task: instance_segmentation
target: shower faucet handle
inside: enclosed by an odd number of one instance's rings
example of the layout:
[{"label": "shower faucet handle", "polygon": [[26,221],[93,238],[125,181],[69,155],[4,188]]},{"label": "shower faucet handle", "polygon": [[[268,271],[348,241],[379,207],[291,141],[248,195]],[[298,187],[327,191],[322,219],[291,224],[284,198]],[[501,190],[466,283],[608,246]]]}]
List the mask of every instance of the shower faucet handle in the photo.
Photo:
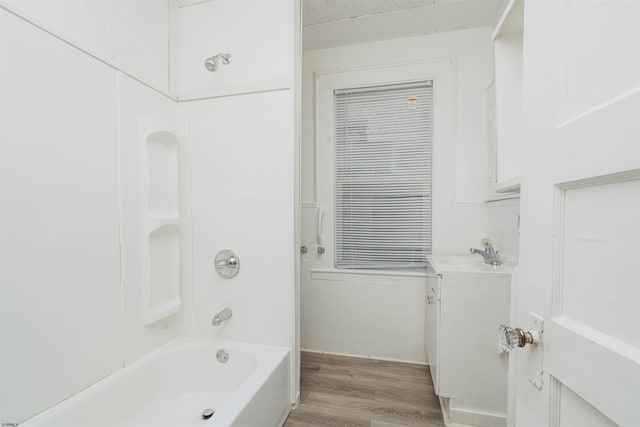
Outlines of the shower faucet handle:
[{"label": "shower faucet handle", "polygon": [[238,274],[239,270],[240,263],[238,255],[233,250],[229,249],[222,249],[216,256],[214,261],[214,265],[217,272],[222,276],[226,278],[231,278]]}]

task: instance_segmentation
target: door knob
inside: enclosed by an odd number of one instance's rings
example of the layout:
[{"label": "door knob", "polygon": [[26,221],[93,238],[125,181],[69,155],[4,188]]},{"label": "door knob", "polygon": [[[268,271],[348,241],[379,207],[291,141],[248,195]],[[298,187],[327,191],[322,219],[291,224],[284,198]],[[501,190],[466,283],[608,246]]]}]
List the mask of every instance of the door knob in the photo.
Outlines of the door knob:
[{"label": "door knob", "polygon": [[517,347],[525,347],[526,344],[533,344],[540,345],[540,332],[534,329],[530,331],[526,331],[520,328],[513,328],[503,325],[499,327],[498,341],[497,343],[499,352],[510,352]]}]

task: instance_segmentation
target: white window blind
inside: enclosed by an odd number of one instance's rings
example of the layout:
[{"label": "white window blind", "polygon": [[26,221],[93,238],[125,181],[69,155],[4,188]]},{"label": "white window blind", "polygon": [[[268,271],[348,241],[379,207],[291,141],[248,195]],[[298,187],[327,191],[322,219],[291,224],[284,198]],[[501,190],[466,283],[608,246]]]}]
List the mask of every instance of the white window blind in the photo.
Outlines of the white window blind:
[{"label": "white window blind", "polygon": [[337,268],[385,268],[426,266],[426,256],[431,250],[431,155],[432,83],[425,82],[340,90],[334,91],[335,137],[336,243],[335,264]]}]

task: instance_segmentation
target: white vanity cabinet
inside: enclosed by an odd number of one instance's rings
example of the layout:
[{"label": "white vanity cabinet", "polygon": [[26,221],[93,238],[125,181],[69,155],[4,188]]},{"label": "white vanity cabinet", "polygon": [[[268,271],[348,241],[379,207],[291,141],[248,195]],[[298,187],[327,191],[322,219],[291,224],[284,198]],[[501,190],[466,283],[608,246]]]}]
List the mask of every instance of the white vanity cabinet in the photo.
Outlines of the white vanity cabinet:
[{"label": "white vanity cabinet", "polygon": [[497,268],[483,264],[481,258],[469,257],[448,257],[450,262],[431,262],[437,276],[428,283],[426,339],[427,353],[436,394],[440,396],[446,414],[451,422],[481,426],[506,426],[508,355],[498,353],[497,340],[499,325],[509,323],[511,267],[501,266]]},{"label": "white vanity cabinet", "polygon": [[439,277],[430,277],[427,284],[427,297],[426,320],[426,338],[425,342],[428,362],[435,390],[438,391],[438,350],[438,320],[440,316],[440,302],[439,295],[436,291],[439,287]]}]

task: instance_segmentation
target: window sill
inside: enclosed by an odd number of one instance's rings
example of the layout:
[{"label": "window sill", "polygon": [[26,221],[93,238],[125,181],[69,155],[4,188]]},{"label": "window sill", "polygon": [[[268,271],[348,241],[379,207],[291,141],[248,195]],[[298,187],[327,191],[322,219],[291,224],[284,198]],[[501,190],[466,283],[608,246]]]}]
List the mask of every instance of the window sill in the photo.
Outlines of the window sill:
[{"label": "window sill", "polygon": [[369,277],[373,276],[380,277],[405,277],[410,278],[414,277],[418,278],[435,277],[435,273],[431,267],[426,268],[398,270],[389,270],[361,269],[312,269],[311,272],[312,279],[333,280],[342,280],[346,277],[352,276]]}]

